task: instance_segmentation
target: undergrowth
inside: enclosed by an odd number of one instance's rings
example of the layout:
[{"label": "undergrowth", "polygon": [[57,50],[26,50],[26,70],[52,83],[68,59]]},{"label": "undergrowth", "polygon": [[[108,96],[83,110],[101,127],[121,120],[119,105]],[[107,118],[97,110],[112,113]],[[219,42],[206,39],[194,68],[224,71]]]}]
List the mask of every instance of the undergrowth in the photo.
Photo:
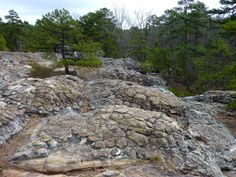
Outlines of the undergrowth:
[{"label": "undergrowth", "polygon": [[236,101],[232,101],[228,103],[226,107],[227,110],[232,111],[236,111]]},{"label": "undergrowth", "polygon": [[53,68],[41,65],[40,64],[36,62],[31,60],[30,63],[31,68],[32,66],[30,73],[30,77],[39,78],[44,78],[53,77],[51,76],[55,75],[55,73]]}]

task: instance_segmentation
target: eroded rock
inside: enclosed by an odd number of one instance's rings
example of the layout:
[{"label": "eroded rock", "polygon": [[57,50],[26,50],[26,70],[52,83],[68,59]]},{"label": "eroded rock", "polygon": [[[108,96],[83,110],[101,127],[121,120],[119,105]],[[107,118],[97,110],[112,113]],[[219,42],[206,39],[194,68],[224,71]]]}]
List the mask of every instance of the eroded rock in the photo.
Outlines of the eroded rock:
[{"label": "eroded rock", "polygon": [[5,102],[0,101],[0,146],[6,143],[6,140],[12,136],[13,135],[17,133],[26,125],[29,118],[27,115],[25,115],[23,111],[20,111],[15,108],[12,106],[7,105]]},{"label": "eroded rock", "polygon": [[[222,176],[222,173],[213,154],[206,145],[201,145],[195,137],[191,133],[187,131],[174,119],[161,112],[147,111],[137,108],[132,108],[125,106],[113,105],[115,106],[108,106],[100,110],[91,111],[87,113],[79,114],[75,114],[70,116],[58,115],[49,118],[47,122],[42,123],[40,127],[32,136],[30,140],[25,146],[18,150],[14,156],[14,160],[21,159],[19,166],[28,170],[33,170],[45,172],[53,172],[68,171],[78,169],[98,167],[100,163],[105,166],[109,166],[116,162],[122,162],[123,160],[150,159],[158,154],[162,154],[166,161],[171,160],[179,170],[193,174],[200,175]],[[49,143],[52,139],[58,143],[53,148]],[[41,154],[42,148],[48,153]],[[123,143],[118,142],[123,138]],[[112,160],[111,162],[106,160]]]},{"label": "eroded rock", "polygon": [[194,97],[189,97],[188,99],[197,101],[202,102],[206,102],[210,103],[215,102],[225,104],[229,103],[231,101],[235,101],[236,99],[236,91],[223,91],[217,90],[219,91],[210,91],[206,92],[201,95],[193,96]]},{"label": "eroded rock", "polygon": [[4,102],[8,104],[13,105],[20,110],[23,110],[24,112],[31,113],[48,114],[58,112],[62,110],[67,107],[71,107],[78,110],[80,109],[80,105],[82,104],[80,100],[81,99],[83,85],[83,81],[75,77],[71,76],[59,76],[46,79],[42,79],[28,78],[19,80],[11,84],[3,90],[2,95]]},{"label": "eroded rock", "polygon": [[89,101],[91,109],[95,109],[99,107],[103,107],[106,105],[114,104],[119,105],[125,105],[130,107],[134,107],[141,108],[147,110],[169,112],[173,113],[181,114],[185,108],[186,104],[170,92],[162,88],[145,87],[132,82],[127,82],[119,80],[103,79],[100,79],[89,82]]},{"label": "eroded rock", "polygon": [[[235,99],[235,92],[212,91],[196,97],[178,98],[167,89],[163,80],[158,76],[145,75],[137,62],[131,59],[121,59],[117,60],[103,59],[104,64],[102,68],[80,78],[73,76],[57,76],[45,79],[28,78],[30,54],[14,54],[14,61],[10,52],[0,55],[0,62],[3,69],[0,73],[0,105],[1,109],[0,128],[0,144],[12,135],[20,131],[29,119],[27,115],[32,113],[44,116],[26,144],[18,149],[13,156],[13,160],[21,169],[37,171],[42,173],[36,173],[23,171],[5,170],[3,174],[26,177],[30,175],[44,177],[43,173],[64,173],[69,171],[100,167],[108,169],[98,174],[89,175],[98,177],[107,176],[115,176],[126,177],[135,176],[189,176],[194,175],[219,177],[223,176],[222,170],[236,170],[236,141],[227,128],[214,119],[214,114],[219,111],[223,111],[226,103]],[[152,161],[153,165],[135,164],[140,160]],[[41,55],[32,55],[38,62],[43,62]],[[113,166],[123,166],[121,170],[114,170]],[[87,173],[82,173],[77,177],[88,177]],[[167,173],[170,166],[172,167],[171,173]],[[23,65],[25,69],[19,70]],[[181,175],[180,172],[188,174]]]}]

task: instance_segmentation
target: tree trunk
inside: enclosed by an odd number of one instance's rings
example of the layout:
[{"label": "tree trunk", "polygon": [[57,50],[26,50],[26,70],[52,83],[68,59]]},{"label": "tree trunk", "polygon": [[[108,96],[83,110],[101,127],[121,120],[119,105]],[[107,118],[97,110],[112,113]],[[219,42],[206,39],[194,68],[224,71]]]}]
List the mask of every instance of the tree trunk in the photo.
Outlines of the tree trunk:
[{"label": "tree trunk", "polygon": [[[61,52],[63,60],[67,59],[65,57],[65,35],[63,31],[61,34],[61,48],[62,46]],[[65,72],[68,76],[69,72],[69,68],[68,64],[64,64],[65,70]]]},{"label": "tree trunk", "polygon": [[66,64],[64,65],[65,69],[65,72],[68,76],[69,74],[69,66]]}]

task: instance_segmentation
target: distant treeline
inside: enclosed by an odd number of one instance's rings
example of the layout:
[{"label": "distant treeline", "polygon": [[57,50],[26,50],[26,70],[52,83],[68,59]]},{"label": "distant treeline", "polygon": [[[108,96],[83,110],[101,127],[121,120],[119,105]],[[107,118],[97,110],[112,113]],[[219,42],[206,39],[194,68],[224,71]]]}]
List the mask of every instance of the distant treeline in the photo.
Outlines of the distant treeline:
[{"label": "distant treeline", "polygon": [[10,10],[8,15],[4,16],[6,23],[0,17],[0,50],[19,51],[40,51],[53,52],[55,45],[63,44],[77,50],[95,52],[106,57],[111,57],[115,58],[124,57],[131,57],[141,61],[144,69],[148,72],[158,72],[168,81],[168,85],[174,88],[172,90],[180,95],[203,92],[210,89],[236,90],[236,0],[220,0],[221,6],[219,9],[208,9],[205,4],[199,1],[191,0],[180,0],[175,8],[165,11],[164,15],[160,16],[150,13],[142,12],[135,12],[135,18],[131,19],[124,8],[111,10],[104,8],[87,14],[78,18],[74,18],[67,9],[57,9],[42,16],[42,18],[37,20],[36,24],[32,25],[25,21],[23,22],[14,10]]}]

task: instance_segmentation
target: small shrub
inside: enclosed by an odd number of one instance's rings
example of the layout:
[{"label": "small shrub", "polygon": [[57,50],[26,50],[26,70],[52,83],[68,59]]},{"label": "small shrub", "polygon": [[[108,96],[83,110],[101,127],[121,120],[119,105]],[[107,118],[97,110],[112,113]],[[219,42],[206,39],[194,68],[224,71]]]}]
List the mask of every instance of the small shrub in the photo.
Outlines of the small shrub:
[{"label": "small shrub", "polygon": [[227,110],[232,111],[236,111],[236,101],[232,101],[228,103],[226,107]]},{"label": "small shrub", "polygon": [[141,66],[144,71],[150,73],[155,71],[154,66],[152,63],[146,60],[145,62],[141,63]]},{"label": "small shrub", "polygon": [[31,77],[41,78],[45,78],[53,76],[55,74],[53,70],[54,69],[49,67],[43,66],[34,61],[31,61],[30,64],[32,68],[30,74]]},{"label": "small shrub", "polygon": [[233,79],[229,81],[229,89],[232,90],[236,90],[236,78],[233,78]]},{"label": "small shrub", "polygon": [[81,60],[76,61],[76,65],[80,66],[91,67],[95,67],[96,68],[101,66],[102,65],[102,61],[99,59],[95,57],[90,57],[92,58],[89,58]]},{"label": "small shrub", "polygon": [[191,92],[188,91],[188,90],[181,88],[182,89],[174,88],[170,88],[170,91],[174,93],[176,96],[180,97],[191,96],[192,95]]},{"label": "small shrub", "polygon": [[164,164],[164,160],[161,155],[158,154],[156,155],[152,157],[151,157],[150,161],[157,164],[158,165],[162,166]]},{"label": "small shrub", "polygon": [[94,56],[100,57],[104,56],[104,52],[102,50],[102,44],[89,41],[85,41],[87,42],[82,42],[82,43],[75,47],[78,51],[85,53],[87,57],[96,57]]}]

